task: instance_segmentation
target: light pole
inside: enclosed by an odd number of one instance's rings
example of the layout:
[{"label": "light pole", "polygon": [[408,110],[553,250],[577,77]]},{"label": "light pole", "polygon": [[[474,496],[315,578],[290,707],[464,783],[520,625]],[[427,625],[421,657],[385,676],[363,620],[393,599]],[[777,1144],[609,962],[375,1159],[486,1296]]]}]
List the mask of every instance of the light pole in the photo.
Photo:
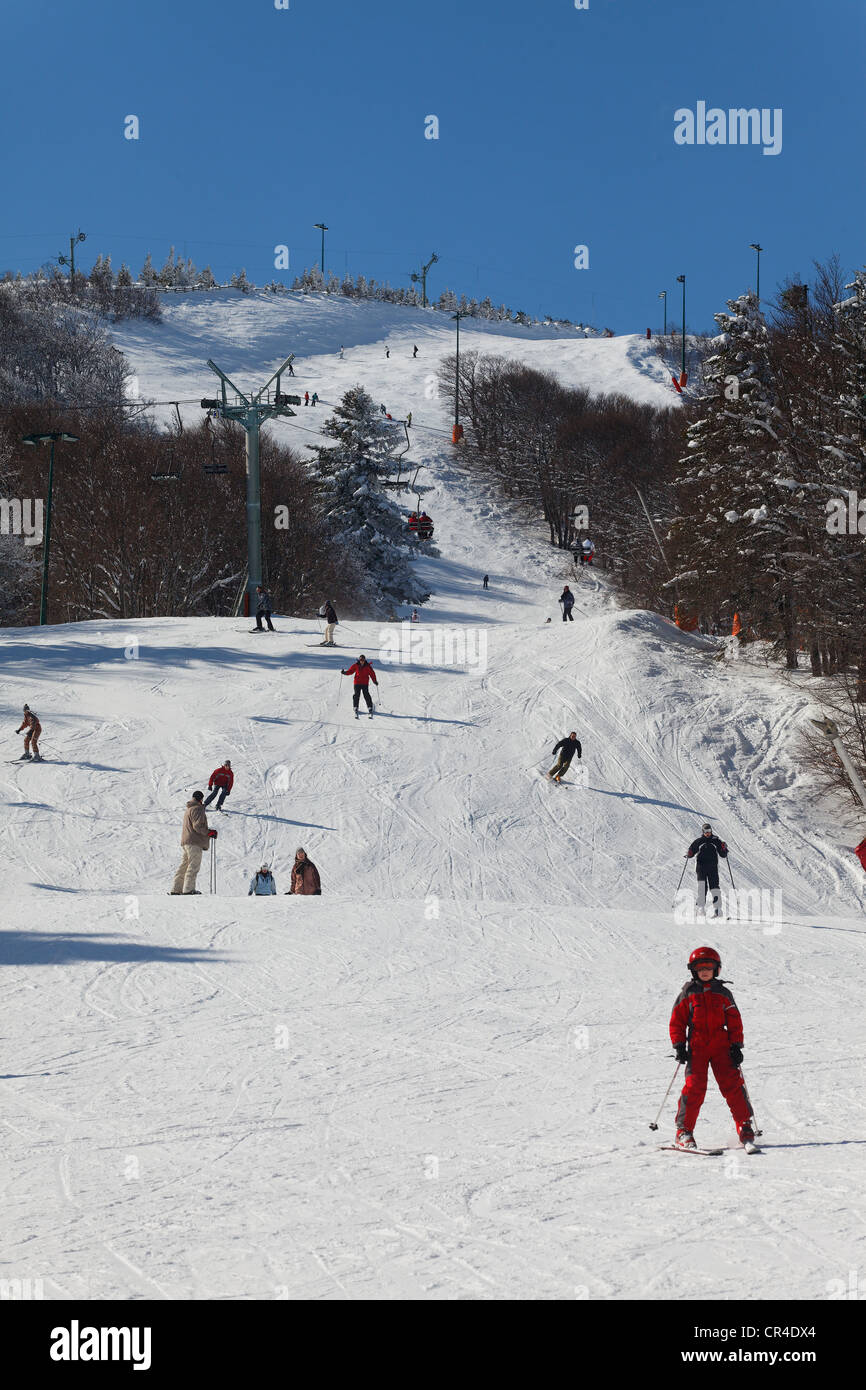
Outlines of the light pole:
[{"label": "light pole", "polygon": [[757,259],[756,299],[758,307],[760,306],[760,256],[763,249],[758,243],[751,243],[750,247],[756,251]]},{"label": "light pole", "polygon": [[462,427],[459,422],[459,327],[461,318],[467,316],[467,311],[458,311],[450,317],[456,322],[457,330],[456,362],[455,377],[455,416],[452,439],[453,443],[457,444],[462,436]]},{"label": "light pole", "polygon": [[70,284],[74,285],[75,266],[74,255],[74,251],[76,243],[86,241],[86,235],[79,229],[77,235],[70,236],[70,255],[68,259],[61,253],[58,257],[58,263],[62,265],[67,263],[70,267]]},{"label": "light pole", "polygon": [[686,290],[685,286],[686,278],[684,274],[677,276],[677,282],[682,284],[682,355],[681,378],[681,386],[685,386],[686,370]]},{"label": "light pole", "polygon": [[324,281],[324,257],[325,253],[324,249],[325,241],[325,232],[329,229],[325,223],[322,222],[314,224],[314,227],[321,230],[321,274]]},{"label": "light pole", "polygon": [[664,321],[663,336],[666,336],[667,329],[666,324],[666,298],[667,292],[664,290],[658,293],[658,297],[664,301],[663,307],[664,311]]},{"label": "light pole", "polygon": [[58,439],[69,442],[79,442],[79,437],[62,432],[34,433],[23,437],[22,442],[29,446],[35,447],[40,444],[49,443],[49,472],[45,525],[43,563],[40,610],[40,625],[47,625],[47,617],[48,573],[52,508],[55,445]]}]

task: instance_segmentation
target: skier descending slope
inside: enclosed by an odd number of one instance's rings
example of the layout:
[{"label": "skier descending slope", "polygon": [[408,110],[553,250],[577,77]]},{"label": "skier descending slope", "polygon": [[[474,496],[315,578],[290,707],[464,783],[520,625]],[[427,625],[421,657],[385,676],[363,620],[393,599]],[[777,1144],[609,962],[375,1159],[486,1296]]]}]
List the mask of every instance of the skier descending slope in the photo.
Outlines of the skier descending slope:
[{"label": "skier descending slope", "polygon": [[575,602],[574,595],[567,584],[563,590],[559,600],[562,610],[562,622],[573,621],[572,610]]},{"label": "skier descending slope", "polygon": [[379,685],[376,674],[372,666],[362,653],[354,664],[347,669],[342,671],[341,675],[354,675],[353,705],[356,720],[359,716],[359,702],[362,691],[369,711],[369,717],[373,718],[374,708],[368,687],[371,679],[375,685]]},{"label": "skier descending slope", "polygon": [[684,985],[674,1004],[668,1028],[678,1062],[686,1064],[686,1078],[677,1110],[676,1147],[690,1150],[696,1149],[693,1131],[706,1093],[708,1072],[710,1065],[735,1122],[741,1143],[746,1146],[755,1144],[751,1110],[739,1068],[743,1058],[743,1023],[732,993],[718,977],[722,959],[713,948],[704,946],[691,952],[688,963],[692,979]]},{"label": "skier descending slope", "polygon": [[41,761],[42,757],[39,751],[38,742],[42,732],[42,727],[37,714],[30,709],[29,705],[25,703],[23,707],[23,719],[17,730],[16,734],[26,730],[24,742],[24,750],[18,760],[28,760]]},{"label": "skier descending slope", "polygon": [[721,916],[721,895],[719,887],[718,857],[727,858],[728,852],[726,844],[713,834],[712,826],[708,822],[703,824],[701,837],[692,842],[685,857],[690,858],[697,855],[696,871],[698,882],[698,912],[705,912],[707,888],[711,890],[714,916]]},{"label": "skier descending slope", "polygon": [[548,779],[552,779],[558,783],[567,771],[575,754],[580,761],[582,753],[582,747],[574,730],[567,737],[560,740],[552,750],[554,754],[559,753],[558,761],[547,774]]}]

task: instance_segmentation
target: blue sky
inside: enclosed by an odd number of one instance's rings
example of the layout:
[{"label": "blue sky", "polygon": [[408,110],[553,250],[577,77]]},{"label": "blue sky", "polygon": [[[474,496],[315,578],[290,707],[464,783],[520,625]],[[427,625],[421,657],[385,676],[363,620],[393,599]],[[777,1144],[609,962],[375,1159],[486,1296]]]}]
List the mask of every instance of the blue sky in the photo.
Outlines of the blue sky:
[{"label": "blue sky", "polygon": [[[12,0],[4,16],[4,82],[0,98],[6,194],[0,219],[0,268],[31,270],[55,257],[79,226],[89,237],[78,253],[86,269],[99,251],[138,270],[148,249],[159,266],[171,243],[222,278],[243,266],[255,282],[287,278],[319,258],[318,220],[329,224],[325,267],[404,284],[434,249],[441,256],[428,284],[523,308],[631,331],[660,327],[659,289],[668,289],[672,318],[681,314],[676,274],[687,274],[689,326],[706,329],[725,300],[754,284],[753,240],[763,244],[761,297],[790,274],[809,275],[813,261],[837,253],[848,271],[864,262],[866,116],[861,93],[866,11],[861,0],[731,0],[716,6],[678,0],[593,0],[577,11],[572,0],[291,0],[287,11],[268,0],[149,0],[134,6],[90,0],[80,7]],[[709,106],[783,109],[781,154],[764,155],[760,146],[674,144],[674,110],[703,100]],[[274,271],[273,247],[290,246],[291,273]],[[139,140],[124,139],[124,117],[140,119]],[[589,269],[573,268],[576,245],[589,247]],[[439,140],[423,138],[427,115],[440,119]]]}]

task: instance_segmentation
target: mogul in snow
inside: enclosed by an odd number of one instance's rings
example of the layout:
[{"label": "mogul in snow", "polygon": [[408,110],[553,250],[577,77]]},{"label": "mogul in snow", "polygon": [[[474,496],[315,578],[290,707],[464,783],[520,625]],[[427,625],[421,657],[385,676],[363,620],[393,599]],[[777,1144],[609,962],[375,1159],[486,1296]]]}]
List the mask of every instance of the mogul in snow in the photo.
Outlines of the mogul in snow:
[{"label": "mogul in snow", "polygon": [[574,595],[567,584],[565,585],[559,600],[562,610],[562,621],[573,621],[572,610],[575,602]]},{"label": "mogul in snow", "polygon": [[753,1117],[740,1067],[742,1062],[744,1037],[742,1019],[731,992],[719,978],[721,958],[713,948],[704,946],[691,952],[687,965],[693,979],[684,985],[674,1004],[669,1026],[670,1037],[678,1062],[686,1065],[686,1078],[677,1110],[676,1146],[688,1150],[697,1149],[693,1132],[705,1097],[710,1066],[733,1117],[741,1143],[745,1146],[754,1145]]},{"label": "mogul in snow", "polygon": [[575,754],[580,761],[582,753],[582,747],[574,730],[568,736],[560,740],[552,750],[554,754],[559,754],[558,761],[547,774],[548,779],[560,782],[563,776],[568,770]]},{"label": "mogul in snow", "polygon": [[23,707],[23,719],[17,730],[16,734],[26,730],[24,742],[24,749],[18,760],[31,760],[38,761],[42,760],[38,745],[39,738],[42,732],[42,726],[36,713],[30,709],[29,705],[25,703]]},{"label": "mogul in snow", "polygon": [[712,826],[708,822],[703,824],[701,836],[691,843],[685,857],[689,858],[697,856],[696,865],[696,873],[698,881],[698,912],[705,912],[707,889],[711,891],[714,916],[721,916],[721,895],[719,885],[718,857],[727,858],[728,852],[727,845],[713,833]]},{"label": "mogul in snow", "polygon": [[275,880],[269,865],[265,862],[251,879],[248,895],[264,896],[277,895],[277,890]]},{"label": "mogul in snow", "polygon": [[369,717],[373,718],[374,708],[368,687],[371,679],[375,685],[379,685],[376,674],[372,666],[362,653],[355,664],[341,671],[342,675],[354,675],[353,703],[355,718],[359,718],[359,707],[360,697],[362,692],[369,712]]},{"label": "mogul in snow", "polygon": [[232,791],[234,776],[230,760],[226,759],[223,764],[212,772],[208,782],[208,789],[210,794],[205,800],[203,804],[206,809],[216,797],[217,799],[215,809],[220,812],[223,810],[223,802]]}]

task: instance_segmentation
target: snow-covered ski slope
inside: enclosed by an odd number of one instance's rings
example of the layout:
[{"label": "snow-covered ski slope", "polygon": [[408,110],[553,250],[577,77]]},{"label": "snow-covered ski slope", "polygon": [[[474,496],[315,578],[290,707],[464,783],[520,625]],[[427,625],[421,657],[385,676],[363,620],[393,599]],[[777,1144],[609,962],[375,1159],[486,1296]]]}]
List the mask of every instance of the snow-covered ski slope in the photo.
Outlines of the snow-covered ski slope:
[{"label": "snow-covered ski slope", "polygon": [[[428,464],[441,558],[423,561],[431,590],[409,663],[378,662],[393,626],[349,621],[336,651],[320,648],[316,622],[276,617],[276,635],[248,636],[244,620],[160,620],[0,633],[8,758],[24,699],[42,716],[46,763],[0,768],[4,875],[2,1137],[4,1220],[0,1278],[43,1278],[47,1297],[214,1298],[825,1298],[862,1266],[864,875],[851,852],[858,829],[816,813],[792,748],[812,690],[762,670],[715,663],[705,643],[648,613],[619,610],[598,574],[582,574],[465,477],[442,438],[447,412],[422,394],[432,348],[415,324],[390,359],[358,306],[334,322],[338,360],[311,303],[299,342],[239,330],[240,296],[224,316],[214,304],[185,349],[173,316],[133,358],[144,390],[163,399],[210,394],[209,374],[191,359],[211,357],[249,386],[294,347],[310,367],[297,383],[333,400],[357,379],[394,409],[429,423],[412,453]],[[656,1150],[673,1132],[673,1092],[656,1136],[648,1130],[673,1070],[666,1025],[690,949],[705,941],[720,949],[746,1024],[745,1069],[766,1152],[693,1161]],[[730,845],[737,887],[781,891],[779,920],[684,924],[670,911],[685,848],[707,816]],[[186,797],[227,756],[237,772],[218,841],[219,893],[184,902],[168,896]],[[356,724],[340,668],[363,650],[381,673],[381,709]],[[574,727],[583,742],[587,784],[552,786],[542,778],[554,741]],[[286,899],[289,864],[301,844],[321,869],[322,898]],[[736,1145],[727,1111],[711,1083],[697,1142]],[[562,352],[628,350],[625,340],[566,343],[526,339],[552,367]],[[248,899],[248,877],[264,858],[274,864],[280,897]],[[433,633],[460,640],[474,661],[437,662]],[[554,599],[567,579],[578,592],[574,624],[563,625]]]}]

